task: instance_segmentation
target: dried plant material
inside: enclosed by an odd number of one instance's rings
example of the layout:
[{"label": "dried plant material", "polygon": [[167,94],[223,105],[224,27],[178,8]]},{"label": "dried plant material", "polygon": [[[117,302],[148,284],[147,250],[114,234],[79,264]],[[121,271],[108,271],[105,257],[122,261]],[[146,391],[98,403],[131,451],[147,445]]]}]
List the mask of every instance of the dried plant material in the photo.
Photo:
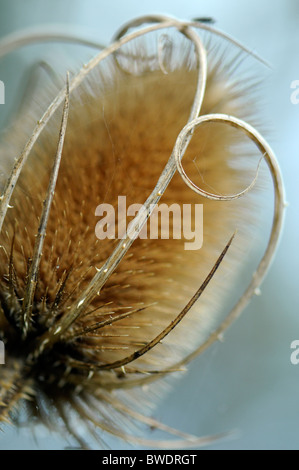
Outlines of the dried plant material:
[{"label": "dried plant material", "polygon": [[[160,16],[141,17],[126,25],[117,33],[113,42],[67,81],[40,119],[37,115],[39,109],[28,109],[38,122],[26,139],[27,127],[21,114],[5,139],[14,139],[23,149],[4,185],[0,203],[1,248],[0,253],[0,337],[5,344],[6,362],[1,368],[0,387],[0,422],[10,420],[22,400],[35,418],[55,427],[58,420],[83,448],[88,446],[72,422],[77,415],[90,434],[101,440],[96,428],[141,445],[158,445],[139,436],[132,423],[140,422],[178,436],[180,440],[159,441],[161,447],[206,445],[221,436],[197,438],[169,428],[147,416],[155,401],[153,392],[220,336],[240,313],[262,280],[273,256],[281,230],[284,198],[280,172],[271,148],[255,128],[247,122],[251,112],[250,94],[234,70],[234,62],[225,60],[210,41],[200,39],[203,31],[231,43],[248,56],[250,52],[216,30],[207,22],[184,22]],[[266,162],[272,177],[275,194],[274,218],[268,246],[251,282],[234,307],[223,319],[223,304],[242,269],[257,217],[255,208],[259,205],[258,169],[262,159]],[[159,237],[141,237],[142,231],[152,219],[159,202],[182,209],[200,203],[204,205],[203,246],[195,250],[186,250],[183,238],[164,238],[163,228],[159,228]],[[96,235],[96,207],[106,203],[115,209],[118,226],[124,225],[124,236],[98,239]],[[19,36],[2,40],[0,56],[16,47],[43,38],[33,35]],[[128,228],[118,208],[119,196],[126,196],[127,205],[140,204]],[[253,142],[260,152],[248,176],[247,165],[250,158],[244,137]],[[128,34],[129,29],[140,27],[145,23],[154,23]],[[173,216],[170,227],[173,233],[178,220]],[[9,153],[9,144],[4,142],[1,151]],[[191,231],[198,228],[193,214]],[[151,382],[149,389],[145,391],[143,385]]]}]

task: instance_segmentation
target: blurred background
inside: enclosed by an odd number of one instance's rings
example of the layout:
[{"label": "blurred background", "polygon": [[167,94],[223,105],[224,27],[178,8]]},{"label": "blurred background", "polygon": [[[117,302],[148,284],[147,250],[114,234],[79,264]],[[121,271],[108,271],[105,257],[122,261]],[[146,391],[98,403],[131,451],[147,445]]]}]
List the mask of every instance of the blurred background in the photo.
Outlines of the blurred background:
[{"label": "blurred background", "polygon": [[[263,94],[263,112],[271,130],[269,140],[278,158],[284,178],[289,206],[286,214],[285,227],[278,252],[261,290],[261,295],[255,297],[239,319],[226,334],[224,342],[216,344],[190,365],[188,373],[160,403],[155,413],[155,418],[183,431],[199,435],[213,434],[224,431],[237,430],[233,437],[213,445],[208,449],[299,449],[299,366],[290,364],[291,342],[299,338],[299,253],[297,249],[299,226],[298,220],[299,210],[299,105],[291,103],[291,83],[299,78],[299,2],[295,0],[253,0],[249,2],[242,0],[184,0],[121,1],[117,0],[26,0],[0,0],[0,38],[27,27],[57,24],[101,43],[108,44],[115,31],[125,22],[137,16],[152,13],[163,13],[183,19],[199,17],[213,17],[216,21],[216,27],[234,37],[268,61],[272,67]],[[16,90],[21,93],[21,77],[33,56],[47,50],[48,45],[29,46],[0,61],[0,78],[5,84],[6,105],[0,107],[0,126],[14,112],[17,101]],[[64,449],[67,444],[58,436],[39,427],[35,440],[27,430],[5,427],[5,433],[0,434],[0,449]],[[107,438],[106,443],[113,449],[123,449],[131,447],[115,439]],[[71,53],[73,45],[62,46]]]}]

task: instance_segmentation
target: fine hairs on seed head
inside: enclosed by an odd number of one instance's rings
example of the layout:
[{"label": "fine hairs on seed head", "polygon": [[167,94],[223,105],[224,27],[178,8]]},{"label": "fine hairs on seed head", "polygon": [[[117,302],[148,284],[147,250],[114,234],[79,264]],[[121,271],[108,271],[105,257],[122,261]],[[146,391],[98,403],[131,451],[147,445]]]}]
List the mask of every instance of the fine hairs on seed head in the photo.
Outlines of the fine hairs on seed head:
[{"label": "fine hairs on seed head", "polygon": [[[213,27],[210,21],[186,22],[158,15],[138,18],[127,24],[116,34],[112,42],[74,74],[68,73],[57,88],[56,96],[46,110],[41,103],[21,110],[5,134],[0,151],[15,164],[3,183],[0,205],[0,338],[5,347],[5,364],[0,366],[0,422],[17,422],[23,404],[28,408],[29,423],[42,422],[72,436],[82,448],[89,448],[92,436],[98,446],[106,432],[138,445],[171,447],[207,445],[222,436],[197,437],[172,429],[150,417],[157,399],[163,394],[165,385],[174,384],[172,377],[179,377],[187,364],[221,336],[242,311],[262,281],[275,251],[282,225],[284,197],[280,171],[271,148],[254,125],[256,108],[251,97],[251,77],[242,75],[236,66],[244,57],[259,61],[255,55]],[[272,228],[265,252],[248,286],[228,313],[224,305],[247,261],[262,199],[263,180],[267,167],[271,176],[275,195]],[[193,211],[192,222],[193,234],[202,229],[202,243],[194,249],[186,249],[186,239],[165,235],[162,221],[156,237],[140,236],[159,204],[184,210],[188,206],[203,205],[203,224],[200,228]],[[126,224],[119,209],[120,197],[125,197],[127,206],[139,204],[140,209],[131,214],[130,227],[121,237],[97,237],[98,206],[113,207],[117,226]],[[0,57],[25,44],[52,40],[71,41],[94,47],[98,45],[67,34],[35,32],[10,36],[0,41]],[[156,442],[142,437],[144,423],[176,437]],[[170,234],[175,232],[179,218],[169,216]],[[230,47],[234,49],[233,57],[228,52]]]}]

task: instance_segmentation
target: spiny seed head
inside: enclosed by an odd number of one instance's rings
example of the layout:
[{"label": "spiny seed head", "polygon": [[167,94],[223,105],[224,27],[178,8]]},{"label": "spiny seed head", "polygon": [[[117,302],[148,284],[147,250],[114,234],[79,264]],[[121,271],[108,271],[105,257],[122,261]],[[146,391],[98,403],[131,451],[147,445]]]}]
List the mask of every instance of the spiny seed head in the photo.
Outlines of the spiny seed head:
[{"label": "spiny seed head", "polygon": [[[188,121],[197,117],[193,98],[201,89],[203,98],[200,115],[218,114],[235,116],[239,119],[248,119],[253,110],[246,91],[232,74],[233,63],[227,65],[224,55],[216,54],[210,42],[204,50],[193,43],[193,32],[186,26],[185,38],[181,32],[166,43],[158,30],[153,43],[141,36],[114,47],[103,59],[85,66],[77,76],[67,80],[67,87],[51,111],[38,122],[38,127],[46,123],[41,133],[38,128],[33,135],[38,137],[23,165],[8,206],[3,204],[0,213],[6,210],[1,235],[0,264],[0,337],[5,342],[6,362],[1,368],[0,389],[0,420],[6,420],[22,398],[39,420],[54,421],[60,416],[66,428],[84,446],[82,439],[71,424],[69,408],[92,428],[96,426],[128,440],[127,423],[117,425],[117,417],[124,415],[153,425],[153,421],[128,407],[137,396],[142,410],[151,402],[151,396],[142,386],[180,369],[198,348],[212,341],[211,329],[216,327],[223,302],[239,271],[238,259],[246,254],[252,226],[255,222],[254,193],[235,200],[222,201],[205,199],[189,189],[178,172],[170,176],[168,186],[156,185],[173,150],[177,137]],[[96,207],[108,203],[115,209],[116,226],[121,225],[118,209],[119,196],[125,196],[127,204],[143,204],[149,198],[158,196],[166,206],[204,204],[203,247],[196,250],[185,250],[185,239],[163,239],[161,226],[157,239],[118,240],[111,238],[99,240],[96,235]],[[182,166],[189,178],[208,193],[235,194],[247,187],[253,178],[248,171],[247,150],[242,132],[222,123],[203,124],[189,140]],[[26,144],[26,115],[21,114],[15,122],[7,138]],[[240,244],[236,238],[228,254],[228,241],[237,227],[243,236]],[[204,76],[203,50],[208,52],[207,81]],[[175,229],[176,219],[170,217],[170,234]],[[193,213],[192,228],[197,228]]]}]

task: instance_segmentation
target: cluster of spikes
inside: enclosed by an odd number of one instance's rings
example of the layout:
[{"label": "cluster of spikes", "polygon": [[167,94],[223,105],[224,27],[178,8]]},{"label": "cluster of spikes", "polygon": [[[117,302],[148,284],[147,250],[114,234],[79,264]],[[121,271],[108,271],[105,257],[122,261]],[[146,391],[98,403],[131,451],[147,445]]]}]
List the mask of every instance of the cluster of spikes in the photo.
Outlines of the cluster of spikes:
[{"label": "cluster of spikes", "polygon": [[[254,127],[240,117],[235,116],[243,105],[241,93],[229,84],[230,66],[221,73],[221,60],[210,65],[208,51],[197,31],[206,32],[238,47],[245,55],[255,55],[205,21],[183,21],[162,16],[149,16],[136,19],[124,26],[115,36],[113,41],[72,76],[68,73],[64,85],[37,122],[5,182],[0,200],[0,338],[5,346],[5,364],[0,366],[0,423],[16,421],[24,403],[30,411],[31,421],[39,420],[69,432],[83,448],[88,447],[84,435],[72,421],[74,416],[98,439],[100,430],[137,444],[170,447],[206,445],[220,436],[196,437],[171,429],[142,412],[154,398],[142,385],[154,386],[180,370],[217,340],[239,315],[263,280],[277,245],[282,225],[284,202],[283,186],[277,161],[268,143]],[[239,234],[234,234],[240,210],[239,201],[249,195],[257,181],[258,171],[250,184],[240,190],[240,184],[246,182],[241,170],[229,165],[232,157],[228,140],[232,134],[223,132],[224,126],[254,143],[269,168],[275,193],[273,222],[267,247],[250,283],[232,309],[212,330],[214,306],[213,283],[217,297],[225,262]],[[184,252],[183,243],[177,240],[140,240],[138,236],[160,200],[178,204],[208,201],[205,218],[211,240],[197,254]],[[144,203],[122,240],[96,240],[93,222],[95,207],[103,201],[115,204],[119,194],[127,195],[129,201]],[[207,129],[215,129],[203,152],[208,156],[207,173],[212,175],[219,165],[227,188],[236,189],[233,193],[224,195],[209,191],[209,186],[199,187],[190,176],[195,163],[183,166],[183,157],[189,151],[196,152],[195,133],[205,138]],[[0,40],[0,57],[27,43],[48,41],[68,41],[99,48],[98,44],[67,34],[33,32],[16,34]],[[139,422],[177,437],[159,443],[140,437],[134,426]],[[165,39],[167,30],[176,31],[189,46],[179,51],[184,57],[173,65],[175,52]],[[161,31],[156,52],[148,52],[143,38]],[[7,137],[13,139],[25,117],[21,115]],[[236,252],[227,267],[235,266]],[[140,402],[140,411],[131,405]]]}]

